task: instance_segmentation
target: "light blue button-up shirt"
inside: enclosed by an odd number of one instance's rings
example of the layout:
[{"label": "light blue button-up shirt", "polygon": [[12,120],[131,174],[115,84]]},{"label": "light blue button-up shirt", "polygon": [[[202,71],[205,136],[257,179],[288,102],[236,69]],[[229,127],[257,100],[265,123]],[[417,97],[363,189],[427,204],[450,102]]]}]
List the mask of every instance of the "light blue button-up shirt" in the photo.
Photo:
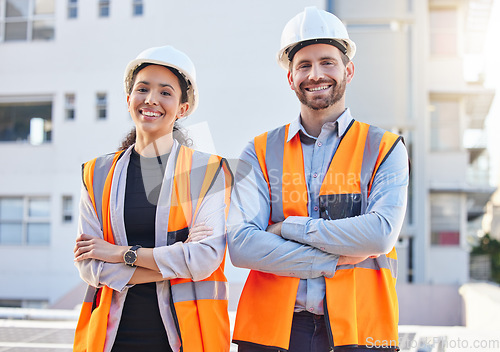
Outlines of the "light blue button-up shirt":
[{"label": "light blue button-up shirt", "polygon": [[[308,134],[300,122],[300,118],[292,122],[289,129],[288,142],[299,132],[302,146],[304,163],[305,176],[308,192],[308,212],[310,217],[314,219],[320,218],[319,207],[319,194],[324,177],[328,170],[332,157],[335,153],[341,137],[346,130],[352,119],[348,111],[343,114],[334,122],[329,122],[324,124],[318,137],[314,137]],[[324,276],[316,278],[304,279],[300,280],[295,307],[295,311],[299,311],[306,310],[315,314],[323,314],[323,300],[325,293],[325,285]]]},{"label": "light blue button-up shirt", "polygon": [[304,167],[308,193],[308,217],[291,216],[284,220],[281,231],[282,237],[269,235],[265,230],[268,225],[270,206],[268,186],[259,165],[252,140],[242,153],[241,158],[245,163],[237,168],[231,207],[228,220],[228,243],[231,259],[234,265],[284,276],[299,277],[300,281],[294,311],[306,310],[315,314],[324,314],[323,301],[325,294],[325,277],[333,277],[339,255],[364,256],[388,253],[395,244],[402,226],[406,208],[408,177],[408,156],[403,143],[399,142],[379,168],[375,176],[368,201],[366,213],[357,217],[335,220],[325,220],[320,218],[319,205],[319,194],[322,183],[342,136],[353,119],[348,108],[336,121],[324,124],[318,137],[310,136],[301,124],[300,117],[291,123],[287,142],[299,132],[303,153]]}]

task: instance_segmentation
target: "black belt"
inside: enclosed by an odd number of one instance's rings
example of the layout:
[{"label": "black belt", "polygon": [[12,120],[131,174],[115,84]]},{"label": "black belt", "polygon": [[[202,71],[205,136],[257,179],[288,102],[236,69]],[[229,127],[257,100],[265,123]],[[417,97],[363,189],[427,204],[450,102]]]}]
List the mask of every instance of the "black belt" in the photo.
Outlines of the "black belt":
[{"label": "black belt", "polygon": [[320,320],[320,319],[324,319],[324,315],[319,315],[306,311],[301,311],[297,312],[294,312],[294,316],[305,317],[309,317],[313,319]]}]

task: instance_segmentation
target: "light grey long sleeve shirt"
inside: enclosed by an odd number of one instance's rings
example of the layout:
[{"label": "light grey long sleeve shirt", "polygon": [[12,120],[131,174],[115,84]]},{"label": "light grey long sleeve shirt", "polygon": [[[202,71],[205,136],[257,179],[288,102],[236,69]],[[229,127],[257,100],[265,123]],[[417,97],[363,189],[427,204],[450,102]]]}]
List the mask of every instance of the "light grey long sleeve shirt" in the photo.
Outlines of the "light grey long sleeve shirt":
[{"label": "light grey long sleeve shirt", "polygon": [[[284,220],[281,231],[282,237],[265,232],[268,225],[270,210],[269,190],[258,161],[253,140],[244,150],[240,158],[242,162],[237,168],[231,206],[228,219],[228,243],[231,259],[234,265],[284,276],[299,277],[300,281],[294,311],[306,310],[315,314],[323,314],[323,299],[325,295],[325,284],[324,277],[333,277],[339,255],[364,256],[388,253],[395,244],[403,223],[406,206],[408,178],[408,156],[403,143],[399,142],[377,171],[368,200],[366,213],[356,217],[336,220],[324,220],[319,217],[319,192],[325,175],[342,136],[353,119],[348,109],[334,122],[325,124],[317,138],[307,134],[299,118],[291,123],[287,142],[299,132],[303,151],[303,158],[308,194],[308,217],[291,216]],[[272,175],[272,170],[267,170],[271,177],[281,177],[281,175]]]}]

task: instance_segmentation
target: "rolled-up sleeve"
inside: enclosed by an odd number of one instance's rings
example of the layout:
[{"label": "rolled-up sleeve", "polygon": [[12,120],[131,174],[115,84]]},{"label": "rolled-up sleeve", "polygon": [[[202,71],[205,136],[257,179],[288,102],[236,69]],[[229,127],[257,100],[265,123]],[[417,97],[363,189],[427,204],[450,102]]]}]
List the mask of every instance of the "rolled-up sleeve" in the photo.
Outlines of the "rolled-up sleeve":
[{"label": "rolled-up sleeve", "polygon": [[[127,286],[136,268],[128,266],[123,263],[108,263],[95,259],[87,259],[75,263],[81,278],[88,284],[95,287],[107,286],[117,291],[123,291]],[[88,193],[84,186],[82,187],[79,209],[79,218],[78,233],[97,237],[102,239],[103,235],[100,224]]]},{"label": "rolled-up sleeve", "polygon": [[213,229],[213,234],[198,242],[183,243],[179,242],[169,246],[161,246],[153,249],[153,255],[162,275],[165,279],[182,278],[187,278],[197,281],[202,280],[210,276],[220,265],[224,257],[226,249],[225,210],[225,177],[224,172],[220,171],[217,176],[209,191],[201,203],[198,213],[195,219],[195,224],[203,222]]},{"label": "rolled-up sleeve", "polygon": [[403,143],[399,142],[391,153],[381,165],[375,175],[370,194],[368,198],[366,214],[349,218],[335,220],[313,219],[309,217],[290,217],[285,220],[282,227],[282,236],[287,239],[313,246],[329,253],[350,256],[364,256],[388,253],[394,246],[402,226],[405,214],[407,201],[407,191],[409,176],[408,155]]},{"label": "rolled-up sleeve", "polygon": [[228,247],[232,263],[236,266],[284,276],[296,277],[304,279],[323,276],[330,277],[334,276],[338,256],[324,252],[309,245],[286,239],[265,231],[268,225],[271,204],[268,187],[258,162],[252,141],[242,153],[235,175],[235,183],[231,199],[231,205],[228,218]]}]

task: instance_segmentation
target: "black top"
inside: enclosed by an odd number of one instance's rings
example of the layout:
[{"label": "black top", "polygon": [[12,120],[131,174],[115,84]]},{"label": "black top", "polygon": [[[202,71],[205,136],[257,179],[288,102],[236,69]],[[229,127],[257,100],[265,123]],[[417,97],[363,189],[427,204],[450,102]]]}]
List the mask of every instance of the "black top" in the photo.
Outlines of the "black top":
[{"label": "black top", "polygon": [[[125,193],[124,218],[127,240],[130,246],[138,244],[145,248],[155,248],[155,229],[156,207],[166,164],[169,154],[156,158],[144,158],[133,149],[127,171],[127,177]],[[113,346],[112,352],[143,351],[171,351],[164,325],[160,316],[156,288],[156,283],[147,283],[134,285],[128,290],[115,342]]]}]

